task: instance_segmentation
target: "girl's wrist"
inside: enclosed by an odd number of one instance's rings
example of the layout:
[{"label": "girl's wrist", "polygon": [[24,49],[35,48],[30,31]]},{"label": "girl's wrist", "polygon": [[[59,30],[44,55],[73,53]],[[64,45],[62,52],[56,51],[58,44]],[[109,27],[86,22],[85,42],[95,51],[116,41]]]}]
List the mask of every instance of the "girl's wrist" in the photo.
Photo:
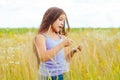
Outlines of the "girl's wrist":
[{"label": "girl's wrist", "polygon": [[81,48],[79,47],[75,47],[77,48],[72,48],[72,52],[75,53],[78,51],[81,51]]}]

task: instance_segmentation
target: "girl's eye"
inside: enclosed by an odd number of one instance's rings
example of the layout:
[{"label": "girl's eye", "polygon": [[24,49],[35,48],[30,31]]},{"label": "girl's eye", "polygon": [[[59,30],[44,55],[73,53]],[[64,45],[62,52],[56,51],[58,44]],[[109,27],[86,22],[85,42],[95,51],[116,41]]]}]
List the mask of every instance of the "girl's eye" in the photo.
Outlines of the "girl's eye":
[{"label": "girl's eye", "polygon": [[58,19],[61,21],[64,19],[60,18]]}]

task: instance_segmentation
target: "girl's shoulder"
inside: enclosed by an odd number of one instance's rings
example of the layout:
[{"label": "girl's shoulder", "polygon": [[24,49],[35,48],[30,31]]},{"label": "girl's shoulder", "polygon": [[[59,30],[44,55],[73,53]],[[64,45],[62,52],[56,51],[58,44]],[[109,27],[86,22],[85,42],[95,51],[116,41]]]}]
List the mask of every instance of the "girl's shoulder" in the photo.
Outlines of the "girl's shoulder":
[{"label": "girl's shoulder", "polygon": [[35,39],[39,40],[43,39],[42,40],[46,39],[44,38],[46,37],[41,34],[37,34],[35,37]]}]

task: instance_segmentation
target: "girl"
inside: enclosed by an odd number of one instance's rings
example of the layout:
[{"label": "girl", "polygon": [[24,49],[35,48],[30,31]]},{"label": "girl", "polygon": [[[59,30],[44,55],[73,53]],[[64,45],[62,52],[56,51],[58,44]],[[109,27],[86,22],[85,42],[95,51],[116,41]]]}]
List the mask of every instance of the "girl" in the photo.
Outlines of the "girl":
[{"label": "girl", "polygon": [[[34,47],[35,47],[38,59],[39,60],[40,58],[39,71],[39,75],[38,80],[65,80],[63,74],[67,72],[68,72],[68,63],[74,54],[76,52],[81,50],[80,46],[78,46],[70,51],[69,52],[68,48],[72,43],[72,41],[65,36],[67,31],[69,31],[70,28],[68,22],[66,13],[61,9],[56,7],[51,7],[46,11],[44,15],[39,29],[34,41]],[[65,23],[66,23],[68,27],[66,30],[65,27]]]}]

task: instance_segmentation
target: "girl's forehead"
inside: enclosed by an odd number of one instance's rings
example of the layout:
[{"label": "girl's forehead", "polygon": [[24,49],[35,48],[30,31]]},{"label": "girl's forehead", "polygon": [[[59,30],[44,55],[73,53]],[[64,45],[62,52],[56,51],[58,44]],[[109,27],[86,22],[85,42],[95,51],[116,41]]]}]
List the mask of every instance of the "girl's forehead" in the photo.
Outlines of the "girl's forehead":
[{"label": "girl's forehead", "polygon": [[61,17],[65,19],[66,17],[66,15],[64,14],[62,14],[58,17]]}]

